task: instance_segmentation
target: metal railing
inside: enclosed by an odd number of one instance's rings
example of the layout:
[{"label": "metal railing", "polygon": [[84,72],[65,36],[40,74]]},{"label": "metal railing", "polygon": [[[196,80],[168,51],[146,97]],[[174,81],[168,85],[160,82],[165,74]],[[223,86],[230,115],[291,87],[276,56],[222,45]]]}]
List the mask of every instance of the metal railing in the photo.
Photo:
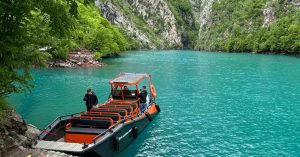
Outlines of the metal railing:
[{"label": "metal railing", "polygon": [[[112,129],[113,129],[120,124],[126,122],[127,119],[132,119],[140,116],[141,115],[138,115],[134,116],[129,116],[126,118],[118,122],[111,127],[105,131],[98,135],[92,140],[94,144],[96,143],[99,138],[100,138],[108,132],[113,132]],[[151,103],[152,104],[148,106],[150,106],[153,104]]]},{"label": "metal railing", "polygon": [[97,140],[108,132],[114,132],[111,130],[115,128],[115,127],[121,123],[123,123],[127,120],[125,119],[124,119],[120,121],[115,124],[111,127],[105,131],[96,136],[93,140],[92,140],[94,144],[95,144]]}]

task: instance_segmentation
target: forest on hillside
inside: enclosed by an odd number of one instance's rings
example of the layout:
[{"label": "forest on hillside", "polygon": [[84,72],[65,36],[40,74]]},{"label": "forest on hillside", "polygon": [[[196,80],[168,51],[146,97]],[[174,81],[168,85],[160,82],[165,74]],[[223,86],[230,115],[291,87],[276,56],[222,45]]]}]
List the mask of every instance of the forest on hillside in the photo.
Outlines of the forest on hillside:
[{"label": "forest on hillside", "polygon": [[[296,54],[300,53],[300,11],[299,7],[295,6],[295,2],[288,0],[243,0],[238,2],[233,0],[221,0],[213,4],[212,13],[209,22],[206,28],[199,37],[199,40],[197,45],[197,49],[224,51],[233,52],[231,51],[240,52],[251,52],[266,53],[270,52],[275,53],[287,53]],[[270,23],[265,23],[267,19]]]}]

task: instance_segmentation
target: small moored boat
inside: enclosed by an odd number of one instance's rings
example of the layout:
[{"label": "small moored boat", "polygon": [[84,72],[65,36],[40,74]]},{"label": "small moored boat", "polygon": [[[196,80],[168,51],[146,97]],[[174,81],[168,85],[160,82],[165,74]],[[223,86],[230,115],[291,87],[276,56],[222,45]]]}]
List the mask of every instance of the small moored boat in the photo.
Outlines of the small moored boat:
[{"label": "small moored boat", "polygon": [[[160,110],[159,106],[155,103],[156,93],[154,85],[152,83],[150,74],[130,73],[122,73],[109,82],[111,86],[111,92],[108,99],[105,103],[97,105],[97,107],[92,108],[89,112],[85,111],[69,115],[62,116],[57,118],[45,128],[37,138],[33,145],[33,148],[43,149],[63,152],[74,155],[81,156],[98,156],[107,157],[115,155],[127,147],[130,143],[134,141],[147,125],[152,121],[154,117]],[[145,81],[149,85],[150,93],[147,98],[146,107],[143,112],[140,111],[139,94],[139,84],[144,83]],[[126,86],[126,90],[123,88]]]}]

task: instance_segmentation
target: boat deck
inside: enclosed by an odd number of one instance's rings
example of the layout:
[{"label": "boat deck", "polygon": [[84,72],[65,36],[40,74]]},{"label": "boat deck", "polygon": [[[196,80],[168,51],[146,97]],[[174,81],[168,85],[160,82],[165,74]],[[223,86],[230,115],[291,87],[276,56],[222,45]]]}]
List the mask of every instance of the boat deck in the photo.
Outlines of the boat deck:
[{"label": "boat deck", "polygon": [[45,149],[50,150],[63,151],[78,152],[82,151],[82,146],[84,145],[77,143],[70,143],[54,141],[50,141],[38,140],[36,145],[34,145],[34,148]]}]

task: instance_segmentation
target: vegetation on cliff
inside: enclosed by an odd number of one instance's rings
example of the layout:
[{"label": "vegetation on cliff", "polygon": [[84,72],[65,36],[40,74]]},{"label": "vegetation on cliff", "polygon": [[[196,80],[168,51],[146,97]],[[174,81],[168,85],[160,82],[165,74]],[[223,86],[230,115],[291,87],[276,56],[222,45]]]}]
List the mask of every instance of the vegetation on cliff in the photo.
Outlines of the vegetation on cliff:
[{"label": "vegetation on cliff", "polygon": [[0,122],[4,116],[5,118],[5,114],[6,112],[5,111],[10,109],[10,108],[7,102],[4,98],[5,97],[0,97]]},{"label": "vegetation on cliff", "polygon": [[78,7],[79,17],[76,19],[75,28],[71,37],[75,40],[76,47],[86,48],[92,51],[97,53],[97,57],[109,55],[119,53],[128,49],[128,44],[123,35],[116,26],[112,26],[108,20],[100,16],[99,10],[96,7],[84,5],[83,3],[78,2]]},{"label": "vegetation on cliff", "polygon": [[[114,22],[118,19],[116,23],[130,32],[131,29],[138,31],[140,36],[144,35],[148,38],[150,42],[143,42],[141,43],[153,44],[157,48],[178,48],[178,46],[173,47],[167,44],[166,41],[180,38],[180,48],[216,51],[240,52],[277,53],[300,53],[300,48],[299,43],[300,39],[299,35],[300,19],[299,21],[300,4],[298,0],[243,0],[239,1],[229,0],[166,0],[148,1],[142,0],[138,1],[126,0],[122,1],[118,0],[97,0],[109,4],[102,6],[103,14],[110,17],[108,19]],[[170,27],[165,23],[166,19],[170,19],[175,16],[176,28]],[[128,27],[128,22],[132,21],[137,28]],[[160,14],[165,10],[170,10],[173,14]],[[134,36],[130,36],[130,38],[147,41],[145,38],[138,38]],[[104,7],[109,7],[113,4],[118,9],[107,9]],[[124,14],[129,19],[123,18],[118,18],[119,14]],[[148,48],[144,45],[137,45],[138,48]],[[163,34],[165,32],[169,33]]]},{"label": "vegetation on cliff", "polygon": [[[136,11],[136,8],[135,8],[128,3],[124,3],[124,1],[116,0],[112,0],[112,2],[120,11],[124,13],[128,19],[129,20],[135,24],[135,26],[145,34],[146,34],[151,42],[158,48],[160,48],[161,47],[159,42],[158,39],[163,37],[158,33],[161,32],[162,28],[162,26],[161,25],[157,25],[155,30],[150,27],[147,23],[145,19]],[[134,43],[132,48],[147,47],[149,48],[149,45],[139,45],[138,43]],[[129,39],[135,37],[133,36],[132,36],[128,33],[127,32]]]},{"label": "vegetation on cliff", "polygon": [[[221,0],[214,3],[212,10],[212,15],[208,25],[201,35],[198,44],[198,49],[211,50],[245,52],[256,52],[263,53],[267,52],[280,53],[300,53],[300,10],[288,1],[282,0],[276,0],[272,1],[264,0],[244,0],[237,2],[233,0]],[[264,26],[264,21],[269,15],[264,15],[264,9],[268,9],[270,13],[274,18],[272,22]]]},{"label": "vegetation on cliff", "polygon": [[195,45],[197,44],[198,34],[198,25],[195,21],[195,16],[193,13],[192,7],[189,1],[187,0],[167,0],[168,4],[176,19],[176,22],[177,28],[181,28],[181,36],[184,50],[185,49],[194,49]]}]

